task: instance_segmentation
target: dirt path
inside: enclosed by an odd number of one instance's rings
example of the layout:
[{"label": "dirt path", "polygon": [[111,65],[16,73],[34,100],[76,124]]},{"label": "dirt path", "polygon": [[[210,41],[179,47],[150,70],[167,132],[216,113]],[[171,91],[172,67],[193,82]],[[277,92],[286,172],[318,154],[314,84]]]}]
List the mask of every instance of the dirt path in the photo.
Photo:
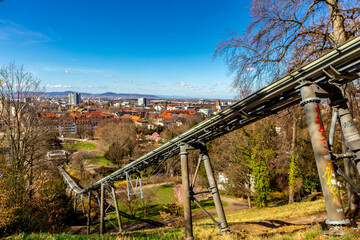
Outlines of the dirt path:
[{"label": "dirt path", "polygon": [[324,222],[327,218],[326,212],[317,214],[305,217],[280,220],[270,220],[254,222],[246,222],[235,224],[230,224],[231,230],[235,231],[239,231],[245,234],[249,234],[255,236],[265,236],[269,237],[276,234],[280,234],[291,233],[300,230],[306,229],[314,225]]},{"label": "dirt path", "polygon": [[[230,211],[238,211],[243,210],[248,208],[248,206],[247,201],[246,201],[239,199],[224,197],[226,196],[221,196],[221,200],[227,203],[228,204],[224,209],[225,212]],[[206,215],[203,211],[199,211],[192,214],[193,218],[198,218],[205,217]],[[211,215],[216,214],[216,209],[209,209],[211,210],[207,210]]]}]

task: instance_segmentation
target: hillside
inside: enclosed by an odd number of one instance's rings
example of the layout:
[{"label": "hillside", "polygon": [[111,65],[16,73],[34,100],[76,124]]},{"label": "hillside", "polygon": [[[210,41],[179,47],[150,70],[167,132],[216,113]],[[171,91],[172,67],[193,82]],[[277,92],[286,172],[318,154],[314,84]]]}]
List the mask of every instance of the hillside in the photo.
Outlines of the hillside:
[{"label": "hillside", "polygon": [[[117,98],[126,99],[135,99],[145,97],[143,98],[154,99],[159,99],[159,97],[155,95],[141,94],[133,93],[127,94],[129,93],[116,93],[112,92],[98,93],[92,93],[82,92],[80,93],[82,98],[100,98],[119,99]],[[75,92],[71,91],[66,91],[64,92],[47,92],[43,93],[44,98],[45,97],[62,98],[69,96],[67,95]]]}]

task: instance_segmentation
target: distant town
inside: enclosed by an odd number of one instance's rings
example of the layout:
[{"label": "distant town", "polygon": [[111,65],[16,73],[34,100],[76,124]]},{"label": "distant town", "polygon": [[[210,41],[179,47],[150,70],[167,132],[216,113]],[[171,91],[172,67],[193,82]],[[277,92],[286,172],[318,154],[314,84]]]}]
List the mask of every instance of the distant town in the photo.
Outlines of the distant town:
[{"label": "distant town", "polygon": [[128,99],[108,97],[83,97],[81,93],[70,92],[69,94],[59,98],[46,95],[36,107],[40,118],[51,119],[56,125],[60,136],[65,137],[77,137],[86,138],[93,137],[95,130],[101,121],[115,119],[127,119],[133,121],[137,127],[145,130],[154,132],[165,127],[170,127],[175,125],[180,126],[188,120],[194,119],[199,117],[204,118],[217,114],[235,102],[233,101],[207,100],[203,99],[193,100],[184,100],[162,99],[155,96],[149,95],[149,98],[143,97]]}]

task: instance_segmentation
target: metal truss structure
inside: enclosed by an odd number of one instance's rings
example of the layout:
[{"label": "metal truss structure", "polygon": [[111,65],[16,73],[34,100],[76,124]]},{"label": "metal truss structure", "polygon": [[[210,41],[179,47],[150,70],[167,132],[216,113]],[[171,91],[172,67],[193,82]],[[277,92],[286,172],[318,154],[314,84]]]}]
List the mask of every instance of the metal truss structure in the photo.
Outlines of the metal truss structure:
[{"label": "metal truss structure", "polygon": [[[157,148],[88,187],[83,189],[76,185],[61,167],[58,167],[68,185],[75,194],[79,196],[100,189],[105,185],[112,186],[114,182],[125,179],[130,175],[137,173],[146,168],[159,163],[180,153],[182,166],[182,179],[184,194],[184,211],[186,235],[186,239],[193,239],[190,202],[198,203],[194,197],[193,186],[189,181],[187,161],[187,154],[190,149],[201,149],[199,159],[204,162],[210,186],[209,192],[212,194],[218,214],[219,221],[213,220],[222,231],[228,231],[228,227],[213,173],[205,145],[208,141],[245,126],[301,102],[304,107],[309,129],[328,214],[328,224],[345,224],[349,222],[345,218],[335,179],[333,163],[335,158],[346,157],[353,159],[360,171],[360,137],[352,119],[341,90],[342,85],[359,78],[360,66],[360,36],[349,41],[319,58],[300,68],[262,89],[241,100],[215,116],[201,123]],[[330,141],[328,145],[321,119],[319,107],[320,98],[329,98],[336,114],[333,118],[335,122],[339,120],[347,145],[352,152],[346,156],[334,155],[331,149],[334,133],[330,132]]]}]

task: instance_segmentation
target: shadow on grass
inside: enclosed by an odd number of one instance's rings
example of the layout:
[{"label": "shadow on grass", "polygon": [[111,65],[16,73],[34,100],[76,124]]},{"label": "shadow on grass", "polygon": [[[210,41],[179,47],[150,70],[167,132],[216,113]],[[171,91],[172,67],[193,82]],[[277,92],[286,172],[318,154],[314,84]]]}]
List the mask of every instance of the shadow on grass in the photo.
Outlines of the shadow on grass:
[{"label": "shadow on grass", "polygon": [[148,219],[135,217],[128,214],[122,211],[119,211],[121,217],[123,217],[133,220],[141,222],[143,222],[147,223],[152,226],[156,227],[160,227],[164,226],[164,224],[160,222]]}]

